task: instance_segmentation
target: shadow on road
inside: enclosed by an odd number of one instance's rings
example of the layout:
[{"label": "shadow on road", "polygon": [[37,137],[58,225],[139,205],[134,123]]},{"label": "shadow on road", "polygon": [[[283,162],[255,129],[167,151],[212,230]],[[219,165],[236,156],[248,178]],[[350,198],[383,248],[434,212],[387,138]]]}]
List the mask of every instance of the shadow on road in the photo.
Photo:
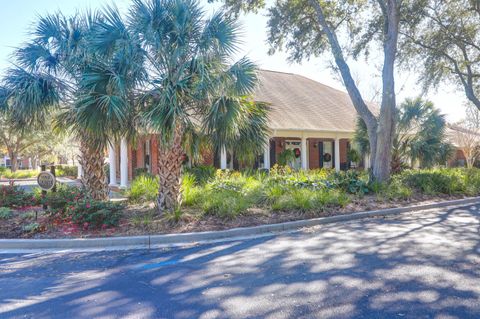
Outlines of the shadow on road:
[{"label": "shadow on road", "polygon": [[479,206],[470,206],[459,209],[409,214],[400,217],[372,219],[347,223],[320,226],[289,235],[195,247],[188,249],[122,252],[5,255],[0,258],[0,318],[26,317],[39,318],[64,317],[83,318],[137,317],[142,318],[396,318],[475,318],[480,317],[479,220]]}]

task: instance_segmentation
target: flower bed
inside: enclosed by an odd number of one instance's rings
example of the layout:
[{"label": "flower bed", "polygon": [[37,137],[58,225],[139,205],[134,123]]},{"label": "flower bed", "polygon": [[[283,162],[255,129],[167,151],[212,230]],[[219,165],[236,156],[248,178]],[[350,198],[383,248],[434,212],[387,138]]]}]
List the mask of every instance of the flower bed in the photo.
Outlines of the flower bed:
[{"label": "flower bed", "polygon": [[281,222],[371,210],[405,206],[421,203],[478,196],[480,188],[480,169],[442,169],[407,171],[393,177],[388,184],[368,183],[368,176],[363,172],[352,171],[339,173],[329,170],[303,172],[276,166],[269,174],[260,172],[227,172],[197,168],[184,174],[182,186],[183,206],[171,213],[159,215],[154,206],[154,202],[158,180],[145,174],[133,182],[131,190],[127,192],[132,202],[127,205],[93,201],[85,197],[79,188],[61,186],[57,193],[51,193],[45,198],[30,195],[30,202],[36,205],[47,204],[50,208],[44,212],[37,206],[27,208],[12,204],[12,209],[0,213],[0,238],[32,237],[41,238],[112,236],[216,230]]}]

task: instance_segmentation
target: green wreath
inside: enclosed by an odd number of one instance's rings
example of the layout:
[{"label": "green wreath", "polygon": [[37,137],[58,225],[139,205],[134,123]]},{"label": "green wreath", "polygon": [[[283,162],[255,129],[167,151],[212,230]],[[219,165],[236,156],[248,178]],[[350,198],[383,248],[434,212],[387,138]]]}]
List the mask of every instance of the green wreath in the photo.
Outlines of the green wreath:
[{"label": "green wreath", "polygon": [[323,156],[324,162],[329,162],[333,159],[332,158],[331,154],[327,153],[326,152]]}]

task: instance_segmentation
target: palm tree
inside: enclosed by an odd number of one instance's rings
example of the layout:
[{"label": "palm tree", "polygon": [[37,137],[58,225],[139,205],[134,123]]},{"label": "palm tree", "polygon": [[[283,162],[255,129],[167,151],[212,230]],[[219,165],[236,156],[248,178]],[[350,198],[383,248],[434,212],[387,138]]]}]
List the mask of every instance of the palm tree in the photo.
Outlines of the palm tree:
[{"label": "palm tree", "polygon": [[[115,8],[110,8],[108,15],[90,11],[67,18],[60,13],[44,16],[39,18],[32,33],[32,37],[26,45],[16,51],[15,58],[19,66],[17,74],[7,75],[7,83],[13,83],[9,88],[18,97],[28,79],[43,76],[51,79],[48,91],[59,97],[60,114],[57,119],[57,126],[72,131],[79,141],[81,154],[80,162],[83,168],[82,181],[88,194],[95,199],[106,199],[108,195],[108,188],[104,171],[104,152],[106,144],[119,137],[130,135],[134,116],[130,101],[134,98],[128,95],[141,80],[142,72],[137,73],[137,60],[142,64],[143,51],[137,49],[124,33],[117,42],[110,44],[115,50],[104,50],[96,40],[103,37],[105,30],[103,26],[121,22],[120,16]],[[44,98],[42,91],[32,91],[31,94],[20,96],[22,108],[18,109],[20,118],[33,120],[39,123],[42,114],[48,112],[52,103],[40,103]]]},{"label": "palm tree", "polygon": [[[16,171],[18,167],[17,159],[19,152],[24,150],[34,144],[38,143],[41,136],[50,122],[50,116],[44,112],[34,112],[31,117],[25,118],[21,115],[26,109],[43,110],[47,107],[58,105],[59,97],[56,91],[51,89],[54,85],[54,78],[40,74],[32,75],[19,68],[13,68],[7,71],[7,75],[0,83],[0,139],[3,143],[9,155],[11,162],[11,170]],[[38,96],[38,99],[31,99],[32,96]]]},{"label": "palm tree", "polygon": [[[435,108],[432,102],[423,100],[419,98],[414,99],[406,99],[400,106],[396,116],[396,121],[395,134],[393,143],[391,167],[393,173],[398,172],[407,167],[412,167],[417,162],[423,167],[431,167],[437,164],[444,164],[453,151],[453,146],[447,141],[447,137],[445,133],[446,127],[446,122],[444,116],[439,110]],[[368,139],[365,124],[358,120],[355,140],[360,147],[360,151],[364,154],[368,154]]]},{"label": "palm tree", "polygon": [[144,69],[148,76],[146,83],[137,93],[137,106],[140,111],[142,124],[159,137],[159,169],[158,173],[160,181],[159,194],[157,202],[160,212],[174,209],[180,205],[181,199],[180,187],[182,164],[185,157],[185,145],[195,148],[192,136],[206,136],[214,148],[226,147],[231,148],[239,146],[238,141],[252,141],[254,148],[260,149],[266,136],[266,108],[253,102],[249,97],[255,87],[257,80],[255,65],[246,58],[232,64],[232,57],[237,51],[239,42],[238,35],[239,27],[237,23],[222,12],[217,13],[207,20],[197,1],[191,0],[134,0],[127,23],[109,23],[109,29],[99,41],[106,50],[114,50],[110,44],[115,41],[111,38],[127,33],[145,53]]}]

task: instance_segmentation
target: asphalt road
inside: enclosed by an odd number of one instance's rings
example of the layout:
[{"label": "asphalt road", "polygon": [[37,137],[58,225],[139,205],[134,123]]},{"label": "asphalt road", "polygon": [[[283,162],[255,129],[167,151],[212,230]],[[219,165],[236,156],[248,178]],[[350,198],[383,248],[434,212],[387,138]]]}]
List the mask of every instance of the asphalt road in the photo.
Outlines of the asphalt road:
[{"label": "asphalt road", "polygon": [[315,227],[297,233],[259,239],[168,250],[114,252],[0,255],[0,318],[276,318],[480,318],[480,305],[479,206],[469,206],[461,209],[420,212],[394,217],[373,219]]}]

